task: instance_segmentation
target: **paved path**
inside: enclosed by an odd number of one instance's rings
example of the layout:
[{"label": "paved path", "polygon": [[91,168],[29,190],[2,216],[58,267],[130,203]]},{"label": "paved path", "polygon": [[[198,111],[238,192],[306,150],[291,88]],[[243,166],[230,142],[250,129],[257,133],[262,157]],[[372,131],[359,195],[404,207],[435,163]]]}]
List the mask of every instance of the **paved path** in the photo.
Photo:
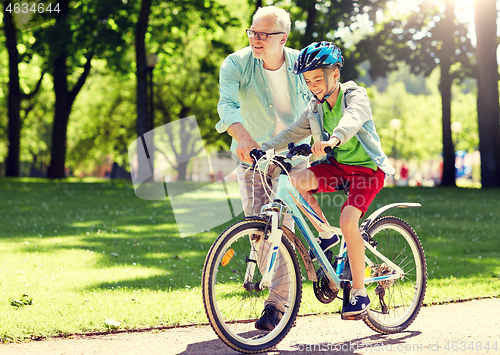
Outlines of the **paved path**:
[{"label": "paved path", "polygon": [[[341,321],[339,315],[299,317],[296,325],[274,351],[266,352],[273,355],[294,353],[298,354],[471,354],[500,354],[500,299],[486,299],[482,300],[429,307],[424,307],[412,325],[404,332],[392,335],[381,335],[372,331],[363,322]],[[58,339],[18,344],[0,345],[0,355],[132,355],[169,354],[202,355],[239,354],[222,343],[209,326],[198,327],[178,328],[164,331],[133,333],[125,333],[101,336],[77,337],[69,339]],[[489,341],[489,352],[484,348]],[[492,349],[496,344],[497,350]]]}]

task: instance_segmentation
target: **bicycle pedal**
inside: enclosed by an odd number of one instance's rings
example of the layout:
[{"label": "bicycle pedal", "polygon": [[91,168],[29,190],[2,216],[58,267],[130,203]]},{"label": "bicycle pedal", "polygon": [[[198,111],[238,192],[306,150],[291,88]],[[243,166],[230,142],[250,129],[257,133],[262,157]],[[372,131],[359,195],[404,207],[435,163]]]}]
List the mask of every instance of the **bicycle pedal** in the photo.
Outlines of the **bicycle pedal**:
[{"label": "bicycle pedal", "polygon": [[367,318],[367,312],[363,312],[363,313],[355,315],[347,316],[346,316],[343,314],[341,314],[341,319],[344,320],[363,320]]}]

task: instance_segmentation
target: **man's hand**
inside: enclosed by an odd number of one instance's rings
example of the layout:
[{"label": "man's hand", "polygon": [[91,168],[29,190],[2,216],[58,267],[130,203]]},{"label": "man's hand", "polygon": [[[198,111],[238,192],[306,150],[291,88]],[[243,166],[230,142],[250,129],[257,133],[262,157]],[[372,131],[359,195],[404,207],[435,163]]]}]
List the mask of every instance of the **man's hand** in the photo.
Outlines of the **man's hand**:
[{"label": "man's hand", "polygon": [[260,149],[260,146],[250,137],[247,137],[240,139],[237,146],[236,153],[237,155],[240,160],[249,164],[253,164],[253,160],[250,156],[250,154],[251,150],[256,149]]},{"label": "man's hand", "polygon": [[260,149],[260,145],[258,145],[241,123],[234,123],[228,127],[228,132],[238,143],[236,151],[237,156],[240,160],[249,164],[251,164],[254,162],[250,156],[251,149]]},{"label": "man's hand", "polygon": [[314,142],[313,146],[311,147],[312,153],[318,156],[326,155],[325,148],[327,147],[331,147],[332,149],[337,146],[340,142],[340,141],[337,137],[333,137],[328,141],[318,142]]}]

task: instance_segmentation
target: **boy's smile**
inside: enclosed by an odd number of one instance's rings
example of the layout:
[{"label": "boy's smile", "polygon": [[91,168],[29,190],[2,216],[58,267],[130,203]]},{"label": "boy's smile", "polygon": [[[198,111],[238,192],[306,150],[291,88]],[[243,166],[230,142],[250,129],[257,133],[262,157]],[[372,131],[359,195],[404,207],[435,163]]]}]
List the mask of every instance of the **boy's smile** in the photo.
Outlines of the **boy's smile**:
[{"label": "boy's smile", "polygon": [[[328,77],[328,81],[330,88],[328,88],[325,79],[325,70],[321,69],[317,69],[309,71],[303,73],[304,78],[307,85],[310,91],[315,95],[317,99],[322,100],[332,90],[337,86],[337,81],[336,74],[338,71],[329,72]],[[330,101],[330,97],[326,100]],[[333,103],[336,101],[334,99]]]},{"label": "boy's smile", "polygon": [[308,71],[303,73],[305,81],[310,91],[315,94],[317,98],[321,100],[326,94],[327,90],[326,83],[324,79],[324,73],[323,69],[315,69],[317,70]]}]

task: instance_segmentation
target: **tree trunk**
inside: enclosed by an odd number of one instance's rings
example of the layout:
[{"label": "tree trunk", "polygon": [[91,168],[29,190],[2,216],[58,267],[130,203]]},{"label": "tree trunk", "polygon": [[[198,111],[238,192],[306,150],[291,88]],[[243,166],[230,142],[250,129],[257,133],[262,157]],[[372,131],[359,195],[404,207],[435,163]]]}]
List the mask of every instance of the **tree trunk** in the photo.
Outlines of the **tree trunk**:
[{"label": "tree trunk", "polygon": [[478,115],[479,145],[481,156],[481,181],[483,187],[489,187],[500,186],[500,114],[498,84],[498,71],[496,54],[497,44],[497,27],[496,22],[497,18],[496,1],[494,0],[475,1],[474,9],[477,43],[476,50],[478,90],[477,109]]},{"label": "tree trunk", "polygon": [[[55,95],[55,110],[52,135],[51,156],[51,160],[50,165],[47,171],[47,177],[53,179],[60,179],[65,177],[65,166],[67,143],[67,128],[72,106],[77,96],[84,84],[91,68],[91,62],[93,54],[93,49],[90,49],[83,71],[72,90],[68,90],[67,43],[58,43],[58,48],[51,48],[51,53],[58,53],[52,64],[53,66],[54,91]],[[65,31],[69,34],[67,38],[71,38],[70,30],[69,26],[65,23],[65,17],[57,17],[56,26],[59,25],[61,31]]]},{"label": "tree trunk", "polygon": [[188,180],[186,178],[188,163],[190,162],[183,162],[178,164],[177,169],[178,174],[177,181],[184,181]]},{"label": "tree trunk", "polygon": [[[148,22],[151,9],[151,0],[143,0],[141,4],[141,11],[136,30],[136,65],[137,87],[137,120],[136,125],[137,129],[137,133],[139,137],[143,136],[148,130],[148,110],[147,105],[148,101],[147,92],[147,74],[146,55],[145,36],[147,32]],[[148,166],[153,166],[153,153],[150,157],[149,152],[153,152],[151,141],[145,141],[147,148],[145,148],[147,156],[151,161],[151,165],[146,161],[139,159],[138,163],[139,165],[138,171],[145,171],[149,170]]]},{"label": "tree trunk", "polygon": [[456,186],[455,179],[456,175],[455,170],[455,151],[452,138],[451,125],[451,94],[452,78],[450,74],[451,60],[454,50],[453,28],[454,12],[454,1],[447,1],[446,4],[443,32],[442,54],[440,60],[441,75],[440,84],[440,90],[442,102],[442,119],[443,163],[443,168],[441,186]]},{"label": "tree trunk", "polygon": [[66,52],[62,51],[54,61],[54,74],[55,112],[52,135],[51,156],[51,162],[47,173],[47,177],[53,179],[65,178],[65,165],[67,142],[67,127],[71,110],[72,102],[70,102],[70,93],[68,92],[67,71],[66,63],[67,57]]},{"label": "tree trunk", "polygon": [[307,12],[308,16],[307,16],[305,33],[303,37],[301,42],[301,46],[304,47],[315,41],[319,41],[314,38],[313,34],[315,31],[315,23],[317,16],[316,4],[316,0],[306,0],[303,7]]},{"label": "tree trunk", "polygon": [[4,0],[4,27],[6,38],[6,44],[8,52],[9,60],[8,109],[8,153],[6,161],[6,171],[5,175],[9,177],[18,177],[20,174],[20,143],[21,123],[20,114],[21,92],[19,84],[18,54],[16,36],[13,27],[11,13],[5,10],[8,2]]}]

